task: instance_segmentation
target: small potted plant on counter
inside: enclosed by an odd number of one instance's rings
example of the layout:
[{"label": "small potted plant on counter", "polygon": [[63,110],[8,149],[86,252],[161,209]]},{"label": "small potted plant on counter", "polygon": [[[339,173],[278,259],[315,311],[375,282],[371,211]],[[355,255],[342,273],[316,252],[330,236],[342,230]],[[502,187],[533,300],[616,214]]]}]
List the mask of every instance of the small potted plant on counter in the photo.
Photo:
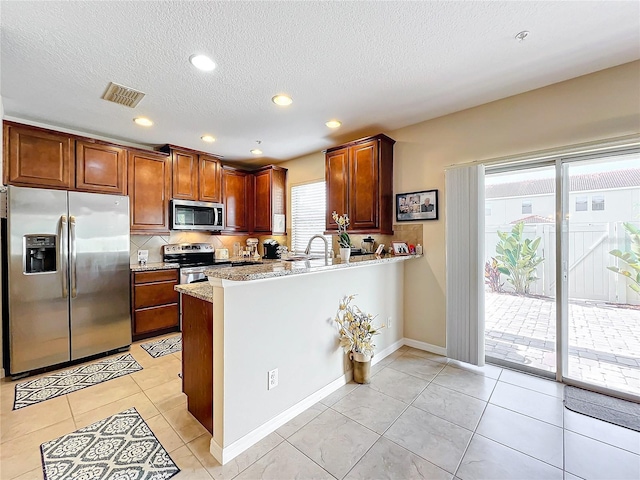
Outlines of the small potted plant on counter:
[{"label": "small potted plant on counter", "polygon": [[355,382],[363,384],[370,384],[370,366],[374,351],[375,346],[372,342],[373,335],[376,335],[383,326],[375,327],[372,324],[375,317],[370,314],[363,313],[357,306],[350,304],[356,295],[351,295],[341,300],[338,309],[335,320],[339,324],[340,345],[349,356],[353,362],[353,377]]},{"label": "small potted plant on counter", "polygon": [[332,219],[336,222],[338,230],[338,241],[340,248],[340,256],[343,262],[348,262],[350,257],[351,251],[351,242],[350,237],[346,230],[350,223],[348,215],[346,213],[340,216],[338,215],[336,211],[332,211]]}]

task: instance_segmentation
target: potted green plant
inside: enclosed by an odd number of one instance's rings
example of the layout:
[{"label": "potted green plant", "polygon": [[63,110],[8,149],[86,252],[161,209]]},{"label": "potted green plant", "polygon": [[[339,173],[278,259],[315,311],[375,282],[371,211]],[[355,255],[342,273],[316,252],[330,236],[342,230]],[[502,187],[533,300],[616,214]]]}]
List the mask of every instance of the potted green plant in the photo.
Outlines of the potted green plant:
[{"label": "potted green plant", "polygon": [[335,210],[332,213],[333,220],[336,222],[338,231],[338,241],[340,248],[340,257],[344,262],[348,262],[350,257],[351,251],[351,242],[349,234],[347,233],[347,229],[350,223],[349,217],[346,213],[339,216]]},{"label": "potted green plant", "polygon": [[375,327],[372,324],[375,317],[369,314],[363,312],[355,305],[350,304],[356,295],[351,295],[344,298],[340,301],[335,320],[339,327],[340,345],[349,356],[353,363],[353,377],[355,382],[363,384],[370,384],[370,366],[374,351],[375,346],[372,342],[372,337],[377,334],[383,326]]}]

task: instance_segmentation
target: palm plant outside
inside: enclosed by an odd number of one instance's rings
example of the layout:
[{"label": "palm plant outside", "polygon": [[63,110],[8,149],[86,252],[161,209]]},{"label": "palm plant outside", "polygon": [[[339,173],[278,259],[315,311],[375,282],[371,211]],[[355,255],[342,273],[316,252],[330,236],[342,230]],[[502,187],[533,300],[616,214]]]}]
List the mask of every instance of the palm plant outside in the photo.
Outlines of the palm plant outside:
[{"label": "palm plant outside", "polygon": [[639,294],[640,294],[640,229],[634,226],[630,223],[625,222],[623,225],[631,240],[630,251],[623,251],[616,249],[609,252],[609,253],[627,264],[631,270],[622,269],[615,266],[609,266],[608,269],[625,277],[633,282],[628,285],[630,289]]},{"label": "palm plant outside", "polygon": [[510,233],[497,231],[500,240],[496,246],[496,258],[498,265],[498,270],[507,277],[507,281],[512,284],[516,293],[521,294],[528,294],[531,284],[539,279],[536,274],[536,268],[544,261],[543,257],[538,256],[537,251],[541,241],[541,236],[532,240],[523,238],[524,222],[518,222],[512,229]]}]

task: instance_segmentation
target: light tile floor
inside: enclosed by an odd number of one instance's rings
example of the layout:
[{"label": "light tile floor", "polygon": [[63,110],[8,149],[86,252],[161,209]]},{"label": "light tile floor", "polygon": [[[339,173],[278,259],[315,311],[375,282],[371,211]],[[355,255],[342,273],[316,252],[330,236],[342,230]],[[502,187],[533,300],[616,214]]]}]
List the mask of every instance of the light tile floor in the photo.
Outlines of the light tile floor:
[{"label": "light tile floor", "polygon": [[209,453],[210,434],[186,411],[186,399],[180,390],[180,353],[153,359],[135,343],[130,352],[146,370],[13,412],[13,383],[5,379],[0,386],[0,479],[42,480],[39,444],[131,407],[135,406],[182,471],[174,480],[273,479],[452,479],[634,479],[640,478],[640,433],[567,411],[562,404],[563,386],[554,382],[489,365],[478,368],[405,346],[374,366],[371,385],[348,384],[322,400],[222,467]]}]

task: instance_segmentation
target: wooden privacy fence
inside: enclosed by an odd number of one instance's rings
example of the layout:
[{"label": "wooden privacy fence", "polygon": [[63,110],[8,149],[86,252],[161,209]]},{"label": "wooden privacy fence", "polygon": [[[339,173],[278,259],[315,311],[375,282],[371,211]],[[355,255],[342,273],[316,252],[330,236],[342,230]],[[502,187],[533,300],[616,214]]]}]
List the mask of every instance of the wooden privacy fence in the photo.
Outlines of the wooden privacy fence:
[{"label": "wooden privacy fence", "polygon": [[[569,268],[569,298],[625,304],[640,304],[640,296],[627,287],[628,280],[617,274],[608,270],[608,265],[629,269],[623,262],[608,253],[612,250],[617,249],[624,250],[629,248],[629,240],[621,222],[610,222],[606,223],[571,223],[568,236]],[[536,295],[555,296],[556,257],[555,252],[555,224],[529,224],[524,226],[523,237],[528,239],[541,238],[538,254],[546,259],[537,268],[538,281],[531,284],[530,293]],[[513,225],[485,227],[485,259],[489,260],[496,255],[495,249],[499,239],[496,231],[510,232]],[[504,275],[500,276],[506,291],[514,291]]]}]

